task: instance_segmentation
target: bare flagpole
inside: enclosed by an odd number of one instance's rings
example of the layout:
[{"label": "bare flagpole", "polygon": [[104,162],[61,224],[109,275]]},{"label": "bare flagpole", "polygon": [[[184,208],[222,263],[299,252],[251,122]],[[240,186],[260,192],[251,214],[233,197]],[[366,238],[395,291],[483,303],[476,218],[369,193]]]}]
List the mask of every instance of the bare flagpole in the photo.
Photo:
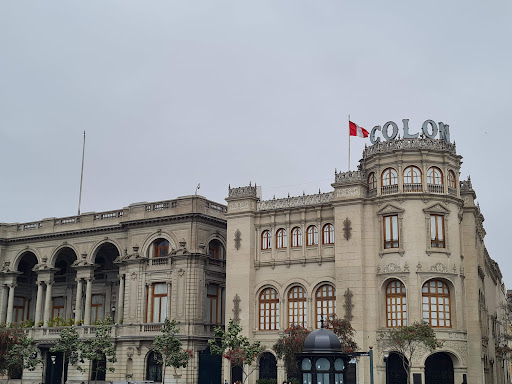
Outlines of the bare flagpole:
[{"label": "bare flagpole", "polygon": [[85,144],[86,136],[85,131],[84,129],[83,144],[82,162],[81,169],[80,188],[79,196],[78,211],[78,215],[80,215],[81,200],[82,194],[83,173],[84,165]]},{"label": "bare flagpole", "polygon": [[350,115],[349,113],[348,118],[349,125],[348,134],[348,171],[350,171]]}]

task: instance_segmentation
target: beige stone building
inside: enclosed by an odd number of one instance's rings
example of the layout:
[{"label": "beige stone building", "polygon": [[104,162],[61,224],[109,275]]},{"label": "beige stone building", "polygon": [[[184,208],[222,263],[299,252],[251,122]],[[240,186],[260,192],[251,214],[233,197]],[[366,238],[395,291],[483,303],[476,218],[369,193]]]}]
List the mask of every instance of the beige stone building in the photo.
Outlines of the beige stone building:
[{"label": "beige stone building", "polygon": [[[380,336],[386,328],[426,321],[434,327],[438,338],[444,342],[443,347],[433,352],[421,351],[412,362],[412,372],[417,383],[510,383],[509,364],[501,359],[495,348],[503,343],[505,290],[498,264],[488,256],[484,243],[483,218],[470,180],[459,181],[461,158],[456,152],[455,145],[443,140],[417,138],[379,142],[365,149],[357,172],[335,173],[332,192],[260,201],[256,185],[229,189],[227,218],[226,321],[236,316],[250,340],[260,340],[267,348],[264,362],[250,379],[253,384],[259,376],[276,375],[279,383],[286,378],[283,365],[273,357],[271,347],[287,327],[293,324],[301,324],[311,329],[319,327],[321,319],[332,313],[350,319],[357,332],[356,340],[361,350],[375,349],[375,384],[405,383],[405,378],[396,354],[383,348]],[[370,383],[368,358],[361,357],[357,364],[357,383]],[[224,376],[233,375],[225,363]]]},{"label": "beige stone building", "polygon": [[[26,371],[8,382],[42,383],[52,384],[89,382],[92,371],[82,374],[73,367],[63,365],[62,355],[48,352],[62,330],[73,323],[79,323],[78,331],[83,338],[94,337],[94,324],[96,320],[112,316],[116,323],[110,332],[116,347],[118,360],[113,373],[100,374],[100,381],[152,380],[161,382],[161,369],[149,349],[155,336],[159,334],[163,320],[167,317],[178,320],[183,347],[194,353],[188,367],[179,371],[181,383],[210,382],[199,379],[199,375],[221,378],[220,356],[212,358],[204,352],[214,327],[222,323],[224,314],[226,222],[225,217],[226,207],[199,196],[188,196],[167,201],[133,204],[125,208],[107,212],[89,213],[63,218],[50,218],[30,223],[0,224],[0,323],[24,322],[28,326],[27,331],[38,343],[44,363],[33,372]],[[51,355],[56,356],[53,383],[51,379]],[[167,370],[169,382],[174,380],[171,370]]]}]

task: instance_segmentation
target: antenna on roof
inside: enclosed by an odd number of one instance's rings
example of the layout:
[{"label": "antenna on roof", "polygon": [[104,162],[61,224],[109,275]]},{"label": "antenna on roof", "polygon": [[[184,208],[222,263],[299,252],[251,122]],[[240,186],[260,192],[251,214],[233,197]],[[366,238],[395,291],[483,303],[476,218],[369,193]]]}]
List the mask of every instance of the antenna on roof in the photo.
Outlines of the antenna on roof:
[{"label": "antenna on roof", "polygon": [[84,129],[83,144],[82,162],[81,169],[80,187],[79,196],[78,211],[78,215],[80,215],[81,200],[82,194],[83,174],[84,164],[85,144],[86,136],[85,131]]}]

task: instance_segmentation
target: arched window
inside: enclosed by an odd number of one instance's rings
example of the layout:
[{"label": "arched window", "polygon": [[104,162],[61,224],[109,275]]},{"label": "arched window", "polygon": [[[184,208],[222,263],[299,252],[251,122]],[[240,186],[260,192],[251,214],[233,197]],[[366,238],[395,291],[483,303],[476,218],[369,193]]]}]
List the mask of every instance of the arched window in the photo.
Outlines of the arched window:
[{"label": "arched window", "polygon": [[407,326],[406,290],[404,284],[398,280],[392,280],[387,284],[386,291],[386,311],[387,327],[394,327]]},{"label": "arched window", "polygon": [[156,382],[162,382],[162,363],[161,356],[155,352],[149,352],[147,359],[146,376],[146,380]]},{"label": "arched window", "polygon": [[224,259],[224,248],[222,244],[219,240],[213,239],[215,240],[210,241],[208,245],[208,250],[209,256],[215,259]]},{"label": "arched window", "polygon": [[375,173],[373,172],[369,174],[368,179],[368,189],[371,191],[376,189],[377,187],[377,183],[375,175]]},{"label": "arched window", "polygon": [[299,227],[294,227],[291,232],[292,240],[292,247],[301,247],[302,245],[302,229]]},{"label": "arched window", "polygon": [[168,241],[164,239],[159,239],[154,242],[154,253],[153,257],[163,257],[168,256],[169,252],[169,241]]},{"label": "arched window", "polygon": [[266,288],[260,293],[259,298],[259,330],[279,330],[279,296],[277,292],[274,288]]},{"label": "arched window", "polygon": [[287,234],[285,229],[281,228],[280,230],[279,228],[276,234],[276,248],[280,249],[282,248],[286,248],[287,246]]},{"label": "arched window", "polygon": [[398,192],[398,175],[395,169],[391,168],[388,168],[383,171],[381,178],[381,193],[384,194],[394,193]]},{"label": "arched window", "polygon": [[422,187],[421,172],[419,168],[415,166],[408,166],[404,171],[404,192],[422,192]]},{"label": "arched window", "polygon": [[450,299],[450,294],[448,285],[443,281],[434,279],[426,282],[423,286],[422,291],[422,301],[423,321],[427,322],[433,327],[444,327],[451,328]]},{"label": "arched window", "polygon": [[288,294],[288,326],[300,325],[307,328],[307,308],[306,293],[303,287],[299,286],[294,286],[296,287],[291,288]]},{"label": "arched window", "polygon": [[318,230],[316,226],[314,225],[312,225],[307,228],[307,246],[317,245],[318,243]]},{"label": "arched window", "polygon": [[323,244],[334,244],[334,227],[333,225],[329,223],[330,224],[325,224],[322,231],[323,239]]},{"label": "arched window", "polygon": [[452,190],[456,190],[456,180],[455,173],[451,170],[449,170],[448,173],[448,187],[454,189]]},{"label": "arched window", "polygon": [[315,297],[316,305],[316,328],[320,328],[322,318],[324,321],[328,320],[329,316],[336,314],[336,290],[332,285],[328,284],[324,284],[317,289]]},{"label": "arched window", "polygon": [[439,168],[435,167],[430,167],[427,173],[427,181],[429,192],[438,193],[443,193],[444,191],[443,184],[444,184],[443,180],[443,176],[442,172]]},{"label": "arched window", "polygon": [[263,250],[270,249],[271,247],[271,238],[272,236],[270,231],[268,230],[266,230],[262,232],[261,239],[261,249]]}]

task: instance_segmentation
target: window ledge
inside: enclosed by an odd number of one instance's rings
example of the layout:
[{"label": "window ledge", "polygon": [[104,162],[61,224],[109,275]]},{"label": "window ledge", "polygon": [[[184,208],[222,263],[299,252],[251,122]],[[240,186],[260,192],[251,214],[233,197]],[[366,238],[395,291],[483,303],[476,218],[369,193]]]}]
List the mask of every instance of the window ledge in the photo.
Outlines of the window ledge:
[{"label": "window ledge", "polygon": [[434,253],[444,254],[448,256],[446,257],[450,257],[451,253],[448,249],[444,248],[431,248],[425,251],[428,256],[430,256]]},{"label": "window ledge", "polygon": [[384,255],[395,254],[399,254],[402,258],[405,252],[406,251],[402,248],[391,248],[389,249],[384,249],[380,252],[379,253],[380,258],[383,258]]}]

